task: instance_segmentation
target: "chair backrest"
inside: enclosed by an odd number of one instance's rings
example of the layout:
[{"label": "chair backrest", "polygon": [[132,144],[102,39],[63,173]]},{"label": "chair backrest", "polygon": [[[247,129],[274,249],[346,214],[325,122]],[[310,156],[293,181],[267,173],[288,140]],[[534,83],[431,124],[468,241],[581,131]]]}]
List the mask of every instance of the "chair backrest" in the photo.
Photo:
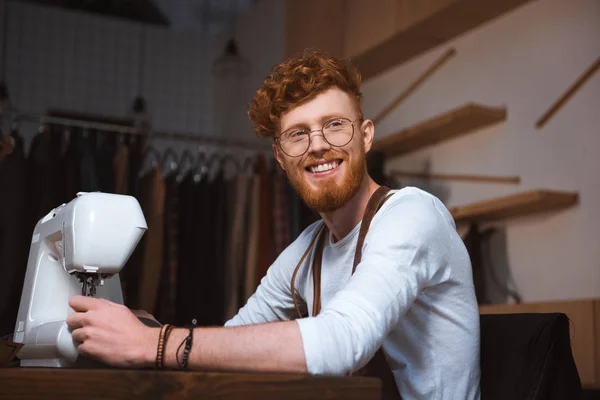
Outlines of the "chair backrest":
[{"label": "chair backrest", "polygon": [[480,316],[481,328],[481,391],[483,400],[492,399],[530,400],[581,399],[583,395],[578,372],[571,351],[569,331],[569,320],[565,314],[557,313],[534,313],[530,314],[493,314]]}]

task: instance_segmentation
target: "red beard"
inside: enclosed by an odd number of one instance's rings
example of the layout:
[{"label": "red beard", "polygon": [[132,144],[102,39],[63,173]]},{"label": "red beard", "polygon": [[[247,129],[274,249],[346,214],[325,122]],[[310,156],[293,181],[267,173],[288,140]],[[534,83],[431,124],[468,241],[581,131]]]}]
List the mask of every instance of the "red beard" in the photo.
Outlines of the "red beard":
[{"label": "red beard", "polygon": [[351,162],[342,154],[332,151],[328,151],[322,155],[322,159],[342,159],[346,166],[346,172],[341,184],[336,183],[335,178],[323,179],[319,182],[317,189],[312,188],[306,180],[304,167],[317,163],[318,159],[309,155],[303,167],[295,168],[288,170],[287,176],[291,184],[308,207],[317,212],[331,212],[345,205],[354,195],[358,190],[366,172],[366,156],[363,151],[361,156],[355,159]]}]

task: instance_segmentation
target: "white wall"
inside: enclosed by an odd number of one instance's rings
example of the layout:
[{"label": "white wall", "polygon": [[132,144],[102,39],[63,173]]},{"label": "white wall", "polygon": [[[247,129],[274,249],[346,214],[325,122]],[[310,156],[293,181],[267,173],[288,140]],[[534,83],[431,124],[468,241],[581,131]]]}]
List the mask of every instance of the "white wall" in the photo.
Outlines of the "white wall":
[{"label": "white wall", "polygon": [[540,131],[534,127],[536,120],[600,54],[600,2],[596,0],[537,0],[364,84],[365,114],[373,117],[450,46],[455,46],[457,54],[404,103],[376,127],[376,136],[380,138],[468,102],[476,102],[490,106],[506,106],[508,119],[503,123],[461,138],[390,161],[388,168],[419,170],[429,158],[433,172],[521,176],[523,182],[519,186],[444,182],[449,192],[446,204],[453,206],[535,188],[545,188],[580,192],[580,205],[570,210],[512,220],[503,223],[507,230],[509,260],[517,286],[525,301],[537,301],[600,297],[600,210],[600,156],[600,73],[596,74]]}]

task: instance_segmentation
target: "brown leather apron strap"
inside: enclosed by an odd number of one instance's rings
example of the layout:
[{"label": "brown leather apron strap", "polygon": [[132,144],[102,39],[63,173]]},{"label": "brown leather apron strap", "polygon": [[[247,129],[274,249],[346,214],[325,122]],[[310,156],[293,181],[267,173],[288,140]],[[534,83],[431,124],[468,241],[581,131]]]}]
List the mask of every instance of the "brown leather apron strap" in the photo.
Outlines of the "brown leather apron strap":
[{"label": "brown leather apron strap", "polygon": [[[321,309],[321,271],[323,250],[325,241],[329,233],[328,228],[324,225],[317,231],[310,244],[295,270],[292,279],[292,293],[297,312],[300,318],[304,316],[300,312],[296,298],[294,284],[297,273],[304,262],[307,255],[313,247],[317,237],[318,240],[314,255],[312,268],[314,293],[313,302],[312,316],[318,315]],[[380,347],[369,362],[361,371],[357,371],[354,375],[362,375],[379,377],[382,381],[382,398],[388,400],[388,399],[401,400],[394,376],[388,364],[384,354]],[[372,195],[365,209],[357,242],[352,270],[353,275],[362,258],[362,248],[372,220],[379,209],[391,196],[389,187],[379,187]]]},{"label": "brown leather apron strap", "polygon": [[362,258],[362,248],[372,220],[379,209],[390,196],[387,196],[391,189],[382,185],[374,192],[369,201],[364,212],[357,243],[355,253],[352,271],[352,274],[354,274],[356,267],[360,262]]},{"label": "brown leather apron strap", "polygon": [[[354,257],[352,272],[354,274],[356,267],[360,262],[362,257],[362,248],[372,220],[376,213],[386,200],[391,189],[381,186],[374,192],[366,206],[362,221]],[[313,307],[312,316],[316,316],[320,313],[321,307],[321,272],[323,248],[325,240],[329,232],[327,227],[325,226],[321,235],[318,240],[313,261],[312,271],[313,277]]]},{"label": "brown leather apron strap", "polygon": [[322,257],[324,244],[329,232],[328,228],[325,226],[320,236],[315,250],[312,269],[313,279],[313,305],[312,316],[318,315],[321,309],[321,275]]},{"label": "brown leather apron strap", "polygon": [[[291,291],[293,300],[298,316],[298,318],[302,318],[303,316],[300,310],[296,295],[295,284],[296,277],[299,270],[303,264],[306,258],[310,251],[313,247],[316,240],[319,236],[319,234],[323,232],[326,227],[324,222],[317,230],[305,252],[296,267],[292,276],[291,285]],[[319,274],[319,280],[320,278],[320,272]]]},{"label": "brown leather apron strap", "polygon": [[[322,256],[324,244],[329,232],[328,228],[324,224],[317,230],[305,252],[296,267],[293,274],[291,282],[291,290],[294,304],[299,318],[303,317],[298,304],[295,287],[296,276],[315,243],[318,237],[317,245],[313,259],[312,271],[313,277],[313,305],[312,316],[318,315],[321,309],[321,274]],[[392,190],[387,187],[381,186],[374,192],[366,206],[359,233],[352,270],[352,274],[354,274],[356,267],[360,262],[362,257],[362,248],[372,220],[374,216],[379,209],[391,195],[388,193]]]}]

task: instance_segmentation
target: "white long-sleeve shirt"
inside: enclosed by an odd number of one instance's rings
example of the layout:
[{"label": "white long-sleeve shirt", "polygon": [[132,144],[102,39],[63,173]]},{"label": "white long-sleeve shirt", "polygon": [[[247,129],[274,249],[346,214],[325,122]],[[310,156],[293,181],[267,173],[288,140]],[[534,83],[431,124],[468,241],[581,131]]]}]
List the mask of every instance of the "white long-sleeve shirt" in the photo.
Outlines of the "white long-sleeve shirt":
[{"label": "white long-sleeve shirt", "polygon": [[[373,219],[363,247],[362,259],[353,276],[351,272],[360,223],[345,237],[334,243],[331,236],[326,239],[323,251],[321,285],[321,311],[319,315],[297,320],[300,330],[309,374],[322,375],[346,375],[363,368],[381,345],[403,399],[478,399],[480,395],[480,377],[479,314],[473,285],[470,259],[448,210],[437,198],[416,188],[405,188],[397,191],[381,208]],[[245,325],[292,319],[296,316],[290,285],[293,272],[322,221],[318,221],[307,228],[276,260],[247,304],[225,326]],[[296,290],[303,309],[311,312],[313,299],[312,256],[307,259],[297,275]]]}]

